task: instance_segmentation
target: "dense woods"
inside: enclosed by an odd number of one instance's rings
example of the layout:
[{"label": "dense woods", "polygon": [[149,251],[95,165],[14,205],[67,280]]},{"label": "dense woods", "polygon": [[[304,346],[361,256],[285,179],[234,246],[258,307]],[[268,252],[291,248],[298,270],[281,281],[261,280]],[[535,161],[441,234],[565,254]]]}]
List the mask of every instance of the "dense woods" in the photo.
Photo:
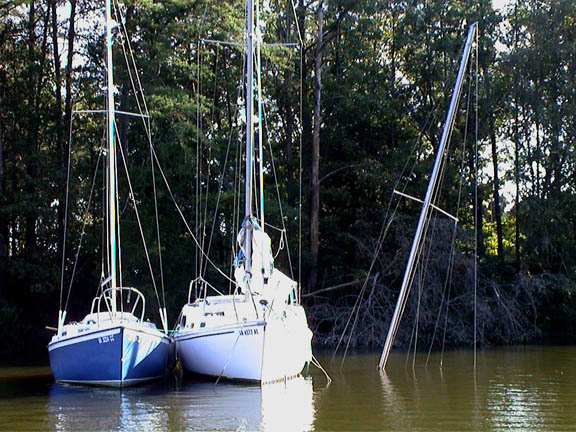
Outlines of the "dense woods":
[{"label": "dense woods", "polygon": [[[576,328],[576,156],[574,149],[576,118],[576,7],[573,0],[511,0],[503,11],[494,9],[490,0],[372,0],[268,1],[262,4],[264,50],[262,54],[263,129],[266,217],[278,266],[298,278],[316,345],[381,347],[391,317],[420,208],[418,204],[392,193],[395,188],[423,198],[468,26],[478,20],[480,31],[478,56],[473,59],[463,95],[438,205],[459,217],[458,229],[439,213],[435,213],[398,340],[399,346],[422,348],[472,344],[476,307],[479,344],[525,343],[561,337],[573,342]],[[0,7],[0,332],[2,356],[44,351],[61,301],[68,304],[69,319],[80,319],[88,310],[101,276],[103,115],[75,111],[104,109],[103,4],[84,0],[5,1]],[[117,109],[128,112],[139,112],[139,85],[125,64],[133,54],[151,118],[151,135],[171,192],[155,172],[161,237],[156,236],[154,192],[146,128],[138,117],[118,116],[118,143],[125,155],[158,285],[164,284],[171,324],[187,298],[189,282],[200,274],[224,292],[229,286],[196,247],[174,206],[173,195],[194,233],[213,262],[227,273],[232,262],[242,207],[243,73],[244,3],[230,0],[127,0],[115,7],[117,26],[125,26],[129,41],[116,34],[115,71]],[[153,289],[125,176],[119,177],[123,282],[149,293],[148,316],[157,321]],[[476,135],[479,155],[478,206],[474,204],[474,148]],[[478,283],[475,297],[474,274],[475,254],[478,262]],[[71,169],[68,208],[66,177]]]}]

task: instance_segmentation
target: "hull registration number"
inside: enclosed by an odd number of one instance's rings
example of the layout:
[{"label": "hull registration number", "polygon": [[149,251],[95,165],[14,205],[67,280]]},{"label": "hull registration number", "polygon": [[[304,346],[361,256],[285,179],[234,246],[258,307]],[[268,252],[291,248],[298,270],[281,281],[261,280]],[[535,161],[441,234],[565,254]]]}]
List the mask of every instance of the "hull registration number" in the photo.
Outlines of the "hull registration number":
[{"label": "hull registration number", "polygon": [[102,344],[110,342],[114,342],[114,335],[110,335],[106,336],[103,336],[98,338],[99,343]]},{"label": "hull registration number", "polygon": [[258,333],[258,329],[254,328],[249,328],[251,329],[243,329],[239,331],[240,336],[246,336],[257,335]]}]

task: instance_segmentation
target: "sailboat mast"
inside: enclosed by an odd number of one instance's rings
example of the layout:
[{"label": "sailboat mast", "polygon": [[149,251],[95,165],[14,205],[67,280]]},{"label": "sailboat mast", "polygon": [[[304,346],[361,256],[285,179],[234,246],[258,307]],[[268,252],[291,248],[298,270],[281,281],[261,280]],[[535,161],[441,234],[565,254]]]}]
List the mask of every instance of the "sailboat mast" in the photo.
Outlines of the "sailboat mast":
[{"label": "sailboat mast", "polygon": [[264,200],[264,192],[263,149],[263,139],[262,116],[262,73],[261,53],[260,12],[260,0],[256,0],[256,50],[257,72],[257,88],[258,110],[258,116],[257,120],[258,124],[258,139],[259,171],[259,184],[260,206],[260,223],[263,231],[265,228]]},{"label": "sailboat mast", "polygon": [[247,43],[247,51],[246,102],[246,153],[245,176],[245,235],[244,242],[245,262],[244,266],[248,280],[250,279],[251,269],[251,254],[252,232],[250,217],[252,217],[252,165],[254,129],[253,126],[253,65],[254,45],[254,8],[252,0],[247,0],[247,17],[246,21]]},{"label": "sailboat mast", "polygon": [[477,31],[477,23],[473,23],[469,29],[460,64],[459,70],[446,119],[444,125],[439,147],[437,152],[433,169],[429,182],[428,187],[420,215],[419,220],[401,287],[400,292],[379,364],[380,369],[384,369],[386,365],[390,351],[393,345],[413,278],[414,270],[423,238],[427,219],[431,208],[432,200],[437,183],[446,148],[451,135],[454,122],[464,80],[465,73],[470,55],[475,35]]},{"label": "sailboat mast", "polygon": [[107,163],[108,167],[107,172],[108,177],[107,184],[108,218],[107,222],[108,246],[112,295],[112,312],[116,313],[117,266],[117,242],[116,197],[117,193],[116,188],[116,156],[114,122],[115,118],[114,95],[113,70],[112,45],[113,41],[112,32],[111,0],[106,0],[106,53],[107,75],[107,148],[108,156]]}]

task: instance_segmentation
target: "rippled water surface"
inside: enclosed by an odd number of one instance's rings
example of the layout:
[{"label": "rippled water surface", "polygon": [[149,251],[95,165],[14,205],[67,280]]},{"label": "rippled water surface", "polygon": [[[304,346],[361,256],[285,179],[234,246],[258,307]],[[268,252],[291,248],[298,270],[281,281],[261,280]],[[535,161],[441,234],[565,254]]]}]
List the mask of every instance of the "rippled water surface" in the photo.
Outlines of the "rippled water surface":
[{"label": "rippled water surface", "polygon": [[0,367],[0,430],[136,430],[140,431],[181,430],[263,430],[268,431],[381,430],[576,430],[576,347],[545,346],[487,350],[478,352],[477,370],[474,374],[472,352],[456,351],[432,355],[426,368],[426,354],[408,358],[403,353],[393,353],[386,374],[377,372],[378,354],[350,354],[340,371],[340,359],[320,358],[334,380],[328,387],[322,373],[312,370],[311,376],[264,387],[183,379],[170,378],[158,383],[122,390],[61,385],[53,382],[48,368]]}]

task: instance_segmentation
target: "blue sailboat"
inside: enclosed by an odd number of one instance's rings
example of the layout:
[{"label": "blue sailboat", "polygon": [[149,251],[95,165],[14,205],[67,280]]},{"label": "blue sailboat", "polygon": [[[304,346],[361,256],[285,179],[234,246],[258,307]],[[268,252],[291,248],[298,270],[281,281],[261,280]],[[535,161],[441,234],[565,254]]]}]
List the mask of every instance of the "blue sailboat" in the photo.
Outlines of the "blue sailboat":
[{"label": "blue sailboat", "polygon": [[166,310],[163,306],[159,309],[164,332],[157,328],[155,324],[145,320],[146,303],[144,295],[135,288],[121,286],[119,275],[120,263],[119,255],[117,210],[118,206],[117,185],[117,165],[115,131],[115,115],[112,52],[112,13],[110,0],[106,0],[107,99],[107,113],[106,222],[106,269],[102,271],[108,274],[100,284],[99,293],[93,300],[90,312],[81,322],[65,323],[67,311],[60,309],[56,332],[48,346],[51,369],[56,381],[79,384],[118,386],[132,385],[159,378],[164,374],[171,349],[171,340],[168,336]]}]

